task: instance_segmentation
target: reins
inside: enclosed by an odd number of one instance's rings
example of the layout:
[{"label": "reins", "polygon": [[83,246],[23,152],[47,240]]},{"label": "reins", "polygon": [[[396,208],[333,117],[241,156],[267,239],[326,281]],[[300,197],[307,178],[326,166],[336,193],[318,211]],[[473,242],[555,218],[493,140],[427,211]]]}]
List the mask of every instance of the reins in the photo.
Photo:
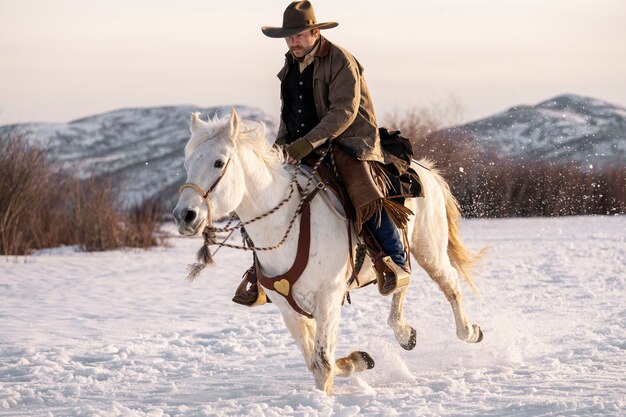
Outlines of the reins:
[{"label": "reins", "polygon": [[[258,247],[253,245],[233,245],[224,243],[210,242],[210,244],[224,246],[231,248],[243,250],[266,251],[274,250],[279,248],[284,244],[290,233],[297,217],[301,212],[307,196],[316,191],[315,188],[310,188],[313,182],[314,174],[330,149],[330,144],[323,153],[314,166],[311,175],[307,175],[307,182],[303,190],[297,183],[297,176],[298,172],[305,173],[300,168],[300,163],[297,164],[290,184],[291,188],[289,195],[284,199],[275,207],[269,211],[245,222],[240,222],[236,225],[232,227],[217,228],[208,226],[204,229],[208,229],[212,232],[229,232],[243,227],[269,216],[275,212],[290,199],[294,189],[294,184],[299,188],[301,199],[295,211],[290,220],[289,224],[283,237],[278,243],[272,246]],[[314,185],[319,189],[323,189],[325,186],[321,181]],[[233,213],[230,219],[237,219],[237,215]]]}]

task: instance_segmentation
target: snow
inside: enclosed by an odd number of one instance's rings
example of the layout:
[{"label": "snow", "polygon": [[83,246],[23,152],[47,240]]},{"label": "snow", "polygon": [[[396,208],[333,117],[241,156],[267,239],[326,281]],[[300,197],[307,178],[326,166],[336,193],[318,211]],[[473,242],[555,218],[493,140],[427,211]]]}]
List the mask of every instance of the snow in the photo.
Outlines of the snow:
[{"label": "snow", "polygon": [[464,285],[466,311],[486,334],[483,343],[472,345],[456,340],[452,315],[446,301],[422,270],[414,270],[404,315],[417,331],[417,348],[407,353],[396,343],[385,321],[391,299],[379,296],[373,286],[352,293],[352,304],[343,307],[337,354],[342,355],[356,349],[368,351],[377,363],[374,369],[347,379],[335,379],[335,394],[329,397],[314,389],[314,382],[273,304],[251,309],[233,304],[230,299],[241,275],[250,263],[250,255],[225,248],[216,255],[217,268],[205,271],[193,285],[184,281],[186,264],[193,262],[200,239],[171,237],[168,247],[149,250],[122,250],[103,253],[81,253],[72,248],[49,249],[30,257],[0,257],[0,416],[377,416],[618,416],[626,414],[626,310],[624,302],[626,287],[626,216],[519,219],[463,220],[461,229],[469,248],[491,247],[474,277],[485,298],[479,302]]},{"label": "snow", "polygon": [[574,112],[561,110],[543,109],[538,109],[539,113],[543,115],[547,118],[552,118],[556,120],[562,119],[568,122],[577,127],[581,125],[587,125],[589,122],[588,118],[584,116]]}]

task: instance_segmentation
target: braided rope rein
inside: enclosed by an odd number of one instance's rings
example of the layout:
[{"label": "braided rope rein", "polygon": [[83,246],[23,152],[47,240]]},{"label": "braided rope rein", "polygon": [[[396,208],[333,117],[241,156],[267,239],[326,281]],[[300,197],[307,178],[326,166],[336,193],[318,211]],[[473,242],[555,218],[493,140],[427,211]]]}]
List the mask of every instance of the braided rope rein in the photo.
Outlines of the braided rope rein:
[{"label": "braided rope rein", "polygon": [[267,212],[254,218],[247,221],[241,222],[240,219],[238,224],[232,227],[229,227],[230,223],[234,220],[239,218],[235,213],[231,213],[228,224],[224,227],[220,228],[209,226],[205,226],[205,230],[209,230],[213,232],[227,232],[234,231],[269,216],[275,212],[279,209],[290,200],[292,195],[295,188],[294,186],[297,181],[297,169],[296,169],[290,183],[290,191],[286,197],[273,208]]},{"label": "braided rope rein", "polygon": [[[247,221],[239,223],[232,227],[228,227],[234,219],[238,219],[235,213],[232,213],[226,226],[221,228],[213,227],[210,216],[210,202],[207,194],[206,203],[209,207],[207,214],[207,224],[202,233],[204,240],[203,244],[197,254],[197,258],[198,262],[190,265],[187,267],[189,273],[185,280],[194,281],[202,270],[207,266],[214,264],[213,256],[222,247],[226,247],[246,251],[250,250],[255,251],[269,251],[278,249],[285,243],[299,214],[301,214],[303,206],[306,200],[305,198],[309,193],[313,191],[312,185],[314,176],[322,162],[331,149],[332,145],[329,140],[329,144],[313,167],[311,175],[308,175],[300,169],[300,161],[295,166],[294,173],[290,185],[291,188],[289,194],[276,206],[267,212]],[[298,172],[304,173],[308,177],[307,182],[303,190],[300,190],[300,200],[296,209],[281,240],[276,244],[271,246],[259,247],[255,246],[250,237],[246,236],[243,241],[243,245],[235,245],[226,243],[234,231],[252,223],[256,222],[273,214],[291,199],[294,189],[294,184],[301,188],[297,183]],[[221,242],[217,242],[216,232],[232,232]],[[212,256],[210,252],[209,247],[215,245],[219,246]],[[325,187],[321,181],[314,186],[320,188]]]}]

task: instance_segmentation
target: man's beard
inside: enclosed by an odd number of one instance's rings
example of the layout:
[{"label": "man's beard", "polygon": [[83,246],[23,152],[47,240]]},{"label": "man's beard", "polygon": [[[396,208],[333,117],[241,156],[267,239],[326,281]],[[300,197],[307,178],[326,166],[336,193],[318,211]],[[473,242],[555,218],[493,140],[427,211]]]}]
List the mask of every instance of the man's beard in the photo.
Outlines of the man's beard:
[{"label": "man's beard", "polygon": [[295,56],[301,58],[305,56],[306,56],[306,54],[310,52],[301,47],[295,47],[291,48],[291,53]]}]

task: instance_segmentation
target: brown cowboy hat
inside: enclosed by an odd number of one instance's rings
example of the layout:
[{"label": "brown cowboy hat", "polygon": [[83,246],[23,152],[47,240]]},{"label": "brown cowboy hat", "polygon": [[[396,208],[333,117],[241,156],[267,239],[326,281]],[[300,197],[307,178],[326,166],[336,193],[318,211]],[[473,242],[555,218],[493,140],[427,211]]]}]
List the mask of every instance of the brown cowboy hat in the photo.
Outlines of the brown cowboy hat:
[{"label": "brown cowboy hat", "polygon": [[266,36],[274,38],[281,38],[295,35],[314,28],[325,29],[336,27],[339,23],[335,22],[317,23],[312,4],[308,1],[294,1],[286,8],[283,17],[283,22],[282,27],[277,27],[263,26],[261,29]]}]

